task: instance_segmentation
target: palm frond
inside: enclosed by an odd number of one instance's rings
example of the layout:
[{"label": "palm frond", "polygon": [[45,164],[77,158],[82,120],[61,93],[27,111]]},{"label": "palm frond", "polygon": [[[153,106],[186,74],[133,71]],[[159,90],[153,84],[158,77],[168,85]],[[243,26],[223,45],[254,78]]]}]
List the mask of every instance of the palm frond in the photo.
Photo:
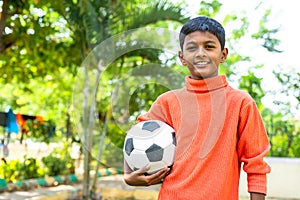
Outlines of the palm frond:
[{"label": "palm frond", "polygon": [[147,0],[149,1],[144,1],[137,6],[133,6],[134,9],[131,10],[126,13],[124,13],[124,16],[116,16],[115,21],[116,19],[115,24],[117,24],[120,19],[120,17],[124,17],[120,20],[123,20],[123,30],[126,29],[126,30],[133,29],[141,27],[161,21],[165,20],[176,21],[182,23],[186,22],[187,21],[187,17],[185,17],[183,13],[184,9],[179,6],[181,5],[176,5],[167,0],[159,0],[153,1]]},{"label": "palm frond", "polygon": [[159,21],[165,20],[176,21],[182,23],[186,22],[187,18],[184,17],[182,13],[182,8],[171,3],[165,0],[166,1],[159,1],[155,3],[151,3],[149,7],[145,9],[141,9],[137,15],[133,18],[132,24],[129,24],[129,29],[135,28],[158,22]]}]

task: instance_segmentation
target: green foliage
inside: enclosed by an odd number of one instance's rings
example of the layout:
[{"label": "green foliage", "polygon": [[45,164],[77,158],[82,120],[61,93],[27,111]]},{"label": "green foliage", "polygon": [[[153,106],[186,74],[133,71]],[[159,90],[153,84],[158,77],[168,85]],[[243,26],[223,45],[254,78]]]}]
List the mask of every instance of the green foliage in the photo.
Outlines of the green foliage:
[{"label": "green foliage", "polygon": [[[126,29],[132,29],[145,26],[156,23],[160,21],[168,21],[166,20],[173,21],[184,22],[188,19],[181,14],[182,10],[180,6],[175,5],[169,1],[167,0],[156,1],[150,0],[146,0],[148,1],[138,1],[137,4],[139,6],[131,7],[131,10],[126,14],[128,15],[129,13],[129,20],[132,20],[126,25],[124,24]],[[141,9],[139,8],[144,8],[143,7],[148,9]],[[136,10],[133,11],[132,8]]]},{"label": "green foliage", "polygon": [[54,122],[50,120],[48,121],[29,120],[27,120],[26,123],[26,125],[28,132],[27,134],[30,135],[27,137],[35,138],[36,141],[41,141],[46,143],[49,144],[51,140],[55,135],[55,126]]},{"label": "green foliage", "polygon": [[201,6],[199,12],[200,15],[202,15],[206,16],[211,17],[213,18],[220,10],[222,5],[219,1],[215,0],[210,1],[212,2],[203,1],[202,0],[200,4]]},{"label": "green foliage", "polygon": [[245,36],[248,31],[248,30],[250,23],[247,18],[247,17],[243,16],[245,17],[241,17],[240,19],[236,19],[232,18],[232,20],[239,20],[240,24],[238,28],[233,30],[231,33],[231,39],[235,41],[240,39],[244,36]]},{"label": "green foliage", "polygon": [[0,177],[5,179],[8,182],[13,182],[21,180],[44,177],[46,175],[51,176],[60,175],[64,175],[73,174],[75,170],[74,161],[70,155],[70,150],[66,142],[62,148],[57,148],[52,151],[49,155],[44,157],[39,160],[35,158],[29,158],[25,157],[24,160],[7,160],[6,163],[2,162],[0,166]]},{"label": "green foliage", "polygon": [[3,162],[0,166],[0,177],[3,178],[8,182],[14,182],[19,180],[23,180],[35,178],[40,178],[45,176],[46,174],[50,176],[61,175],[65,175],[74,173],[74,162],[68,153],[66,153],[67,148],[62,148],[64,149],[59,149],[53,151],[49,156],[43,157],[41,162],[34,158],[26,158],[22,161],[18,160],[9,160],[5,163]]},{"label": "green foliage", "polygon": [[24,158],[24,160],[23,161],[17,160],[10,160],[5,163],[1,164],[0,169],[0,177],[4,178],[8,182],[14,182],[18,180],[23,180],[27,179],[43,177],[45,173],[41,167],[40,163],[34,158]]},{"label": "green foliage", "polygon": [[144,111],[144,112],[150,109],[150,107],[156,98],[161,94],[169,90],[169,88],[167,88],[161,85],[153,83],[154,84],[150,84],[142,85],[135,90],[132,94],[129,103],[130,107],[129,108],[129,112],[132,117],[133,115],[135,119],[136,118]]},{"label": "green foliage", "polygon": [[32,158],[26,158],[22,164],[20,170],[20,178],[21,180],[34,178],[38,177],[42,177],[44,174],[43,170],[40,167],[40,163],[36,160],[38,159]]},{"label": "green foliage", "polygon": [[279,70],[274,70],[273,73],[282,87],[276,91],[271,91],[275,94],[281,95],[284,94],[289,100],[287,102],[287,98],[283,99],[275,99],[274,102],[277,107],[280,108],[278,113],[272,113],[271,111],[267,111],[263,112],[263,115],[269,135],[271,144],[270,156],[289,157],[300,157],[300,123],[299,118],[295,117],[295,115],[299,109],[300,98],[299,97],[299,87],[300,73],[295,72],[293,71],[287,72],[283,69],[280,68]]},{"label": "green foliage", "polygon": [[19,179],[19,171],[21,163],[19,160],[14,160],[4,163],[3,161],[0,166],[0,177],[4,179],[6,179],[7,182],[10,182],[15,181]]},{"label": "green foliage", "polygon": [[278,52],[276,53],[283,52],[275,48],[280,44],[280,40],[277,39],[272,36],[277,33],[279,30],[279,28],[272,29],[268,29],[266,26],[267,20],[268,22],[268,17],[271,13],[271,10],[267,10],[259,23],[259,29],[257,33],[252,34],[252,37],[257,40],[261,39],[263,44],[261,45],[269,51],[272,52]]},{"label": "green foliage", "polygon": [[[122,169],[123,167],[124,162],[123,159],[123,152],[122,152],[124,137],[125,139],[125,133],[122,131],[118,131],[120,132],[115,132],[113,133],[117,135],[116,137],[112,137],[111,135],[106,138],[105,137],[104,146],[100,147],[99,145],[95,145],[94,150],[95,148],[95,152],[98,151],[99,148],[103,148],[103,154],[100,161],[99,161],[102,165],[104,167],[112,167]],[[98,160],[94,158],[94,162],[98,162]],[[97,155],[96,153],[93,155]]]},{"label": "green foliage", "polygon": [[60,15],[50,8],[39,4],[39,1],[24,1],[18,0],[16,1],[1,1],[8,3],[7,8],[4,3],[2,13],[10,13],[6,18],[1,18],[0,25],[0,75],[1,77],[0,82],[4,83],[8,83],[13,81],[18,82],[27,82],[36,77],[44,77],[47,75],[53,75],[59,73],[59,68],[69,68],[71,73],[73,69],[74,63],[78,63],[77,57],[69,56],[67,49],[72,47],[72,40],[70,40],[66,23]]},{"label": "green foliage", "polygon": [[281,113],[274,113],[267,109],[264,109],[262,113],[265,123],[267,131],[269,136],[271,147],[270,156],[279,157],[300,157],[300,146],[299,142],[300,138],[300,126],[299,121],[292,119],[288,118]]},{"label": "green foliage", "polygon": [[250,95],[255,101],[259,109],[261,110],[263,106],[261,100],[265,95],[265,93],[263,89],[261,88],[261,84],[262,78],[259,78],[255,76],[254,72],[253,72],[249,70],[247,75],[246,76],[242,76],[239,81],[239,85],[240,89],[247,91]]},{"label": "green foliage", "polygon": [[220,74],[226,74],[229,80],[232,75],[237,75],[236,68],[236,67],[234,66],[243,61],[250,61],[250,58],[248,57],[244,57],[237,53],[231,53],[230,56],[227,57],[226,62],[222,63],[220,66]]},{"label": "green foliage", "polygon": [[[14,112],[34,116],[42,116],[44,120],[44,124],[40,124],[39,129],[32,127],[27,136],[35,140],[49,142],[51,141],[61,140],[61,136],[65,135],[66,131],[66,125],[67,115],[69,111],[70,101],[71,101],[74,78],[68,71],[67,69],[59,69],[59,74],[55,75],[48,75],[44,78],[38,78],[32,79],[27,83],[17,82],[13,82],[5,84],[0,83],[1,92],[6,95],[0,96],[0,110],[4,110],[8,105],[12,108]],[[28,121],[28,125],[36,123],[32,121]],[[55,135],[50,129],[54,128],[55,125]],[[34,133],[31,133],[31,129]]]},{"label": "green foliage", "polygon": [[[286,96],[294,98],[298,102],[293,110],[297,110],[299,109],[300,101],[300,72],[296,72],[295,73],[296,69],[294,69],[288,72],[285,72],[284,69],[279,68],[278,70],[274,70],[273,73],[277,79],[281,84],[282,88],[278,91],[273,91],[275,92],[283,94],[287,95]],[[279,105],[285,105],[286,107],[285,109],[287,113],[290,113],[291,107],[292,105],[289,104],[289,102],[285,102],[278,100],[275,102]]]},{"label": "green foliage", "polygon": [[69,151],[68,145],[66,142],[63,147],[64,148],[56,148],[47,156],[42,158],[41,160],[45,168],[45,173],[50,176],[63,175],[73,174],[75,170],[74,161],[71,157]]}]

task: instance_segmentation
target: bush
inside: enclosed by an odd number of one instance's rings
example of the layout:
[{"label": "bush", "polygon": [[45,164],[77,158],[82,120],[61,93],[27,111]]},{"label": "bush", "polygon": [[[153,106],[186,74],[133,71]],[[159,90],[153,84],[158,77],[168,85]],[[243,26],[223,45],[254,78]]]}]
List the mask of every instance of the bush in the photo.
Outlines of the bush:
[{"label": "bush", "polygon": [[72,159],[68,150],[68,146],[67,143],[65,143],[63,148],[55,148],[51,153],[49,156],[41,158],[44,165],[46,174],[50,176],[62,175],[73,174],[75,171],[74,160]]},{"label": "bush", "polygon": [[55,148],[50,154],[50,155],[42,158],[41,161],[34,158],[24,158],[24,160],[8,160],[5,162],[3,161],[0,166],[0,178],[4,179],[8,182],[14,182],[18,180],[21,181],[21,180],[44,177],[46,174],[50,176],[63,175],[72,174],[75,172],[74,161],[71,157],[69,152],[67,143],[61,148]]},{"label": "bush", "polygon": [[6,161],[6,163],[1,164],[0,169],[0,177],[5,179],[8,182],[14,182],[18,180],[22,180],[34,178],[39,178],[44,176],[45,174],[38,161],[34,158],[27,158],[25,157],[23,161],[17,160]]}]

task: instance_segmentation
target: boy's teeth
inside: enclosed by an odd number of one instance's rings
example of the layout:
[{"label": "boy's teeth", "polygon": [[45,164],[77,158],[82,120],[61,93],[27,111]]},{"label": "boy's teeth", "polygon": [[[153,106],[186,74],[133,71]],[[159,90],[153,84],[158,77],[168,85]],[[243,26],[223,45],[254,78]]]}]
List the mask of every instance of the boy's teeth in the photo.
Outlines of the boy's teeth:
[{"label": "boy's teeth", "polygon": [[207,62],[203,62],[205,61],[201,62],[197,62],[196,64],[207,64]]}]

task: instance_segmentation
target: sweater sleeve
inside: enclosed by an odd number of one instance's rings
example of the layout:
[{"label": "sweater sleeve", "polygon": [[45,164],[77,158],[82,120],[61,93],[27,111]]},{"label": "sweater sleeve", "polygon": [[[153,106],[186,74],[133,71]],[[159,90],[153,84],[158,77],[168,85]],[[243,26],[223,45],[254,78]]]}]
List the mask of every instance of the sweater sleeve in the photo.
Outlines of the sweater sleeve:
[{"label": "sweater sleeve", "polygon": [[165,122],[170,125],[172,122],[172,116],[170,106],[176,104],[176,99],[172,91],[170,91],[160,95],[153,103],[151,106],[151,107],[147,113],[143,114],[138,117],[137,122],[139,122],[149,120],[159,120]]},{"label": "sweater sleeve", "polygon": [[137,119],[137,122],[145,121],[150,120],[156,120],[165,121],[163,115],[161,113],[164,111],[161,108],[161,106],[156,104],[153,104],[148,112],[139,116]]},{"label": "sweater sleeve", "polygon": [[270,147],[267,134],[260,114],[254,101],[252,100],[243,106],[240,113],[238,130],[239,132],[239,139],[237,149],[240,161],[243,163],[243,169],[247,174],[248,192],[254,192],[266,194],[267,192],[267,185],[266,174],[270,172],[270,166],[264,161],[264,157],[268,154]]}]

